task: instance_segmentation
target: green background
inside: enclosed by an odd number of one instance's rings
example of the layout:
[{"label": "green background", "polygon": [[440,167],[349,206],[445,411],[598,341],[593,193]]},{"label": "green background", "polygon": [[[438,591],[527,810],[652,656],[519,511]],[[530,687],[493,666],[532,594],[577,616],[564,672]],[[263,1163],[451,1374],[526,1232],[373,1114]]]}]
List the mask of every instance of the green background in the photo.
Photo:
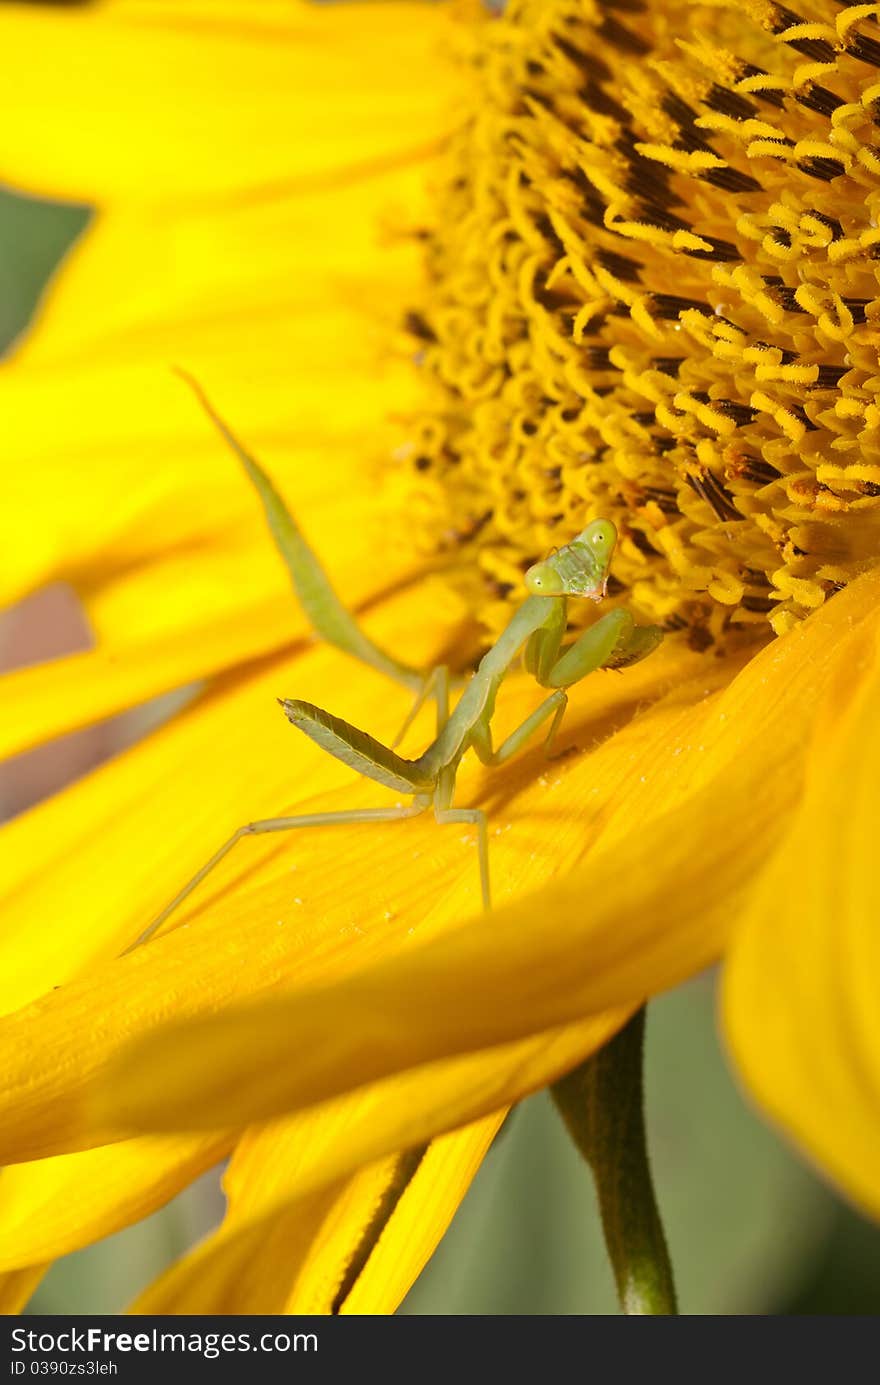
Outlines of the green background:
[{"label": "green background", "polygon": [[[717,1043],[714,978],[704,977],[651,1005],[648,1030],[647,1095],[649,1132],[659,1196],[678,1282],[682,1312],[689,1314],[872,1314],[880,1309],[880,1232],[837,1199],[757,1116],[738,1092]],[[590,1180],[545,1095],[527,1100],[507,1122],[440,1248],[400,1310],[409,1314],[609,1314],[617,1310]],[[56,1264],[32,1303],[32,1311],[55,1314],[114,1313],[167,1264],[212,1227],[223,1210],[214,1173],[142,1223]],[[0,347],[12,351],[59,259],[88,222],[87,210],[45,204],[0,191]]]}]

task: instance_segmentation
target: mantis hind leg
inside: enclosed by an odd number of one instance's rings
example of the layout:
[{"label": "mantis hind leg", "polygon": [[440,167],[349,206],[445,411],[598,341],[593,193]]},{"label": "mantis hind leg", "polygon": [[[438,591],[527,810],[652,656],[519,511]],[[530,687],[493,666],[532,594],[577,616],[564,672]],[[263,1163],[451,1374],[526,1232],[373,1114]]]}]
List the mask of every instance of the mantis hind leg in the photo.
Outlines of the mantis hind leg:
[{"label": "mantis hind leg", "polygon": [[248,836],[294,830],[302,828],[404,820],[421,814],[429,805],[428,800],[420,796],[412,805],[404,807],[347,810],[289,816],[259,820],[240,826],[162,910],[151,923],[121,955],[125,956],[151,939],[174,912],[221,862],[239,841]]}]

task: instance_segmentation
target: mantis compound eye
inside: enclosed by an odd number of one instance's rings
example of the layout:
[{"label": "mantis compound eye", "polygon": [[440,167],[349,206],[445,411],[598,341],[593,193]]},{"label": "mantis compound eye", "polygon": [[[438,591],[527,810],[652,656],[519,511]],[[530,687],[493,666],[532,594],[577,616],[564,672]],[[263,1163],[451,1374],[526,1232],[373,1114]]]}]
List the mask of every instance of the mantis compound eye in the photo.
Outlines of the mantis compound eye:
[{"label": "mantis compound eye", "polygon": [[528,591],[532,595],[549,597],[562,595],[565,590],[564,582],[553,564],[552,560],[545,560],[534,565],[528,569],[525,575],[525,584]]},{"label": "mantis compound eye", "polygon": [[599,561],[607,561],[610,557],[617,540],[617,531],[615,525],[609,520],[600,519],[591,522],[583,532],[582,540],[590,546]]}]

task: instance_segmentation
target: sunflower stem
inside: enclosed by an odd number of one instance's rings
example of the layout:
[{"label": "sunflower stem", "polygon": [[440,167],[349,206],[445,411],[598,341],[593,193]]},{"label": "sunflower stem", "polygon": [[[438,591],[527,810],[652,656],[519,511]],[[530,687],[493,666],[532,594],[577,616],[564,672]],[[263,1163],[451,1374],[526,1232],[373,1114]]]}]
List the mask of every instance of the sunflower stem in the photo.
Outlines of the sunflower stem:
[{"label": "sunflower stem", "polygon": [[671,1264],[653,1187],[647,1149],[643,1104],[643,1051],[645,1010],[643,1006],[603,1048],[552,1086],[552,1096],[574,1142],[591,1167],[596,1186],[605,1237],[622,1312],[628,1315],[674,1315],[678,1312]]}]

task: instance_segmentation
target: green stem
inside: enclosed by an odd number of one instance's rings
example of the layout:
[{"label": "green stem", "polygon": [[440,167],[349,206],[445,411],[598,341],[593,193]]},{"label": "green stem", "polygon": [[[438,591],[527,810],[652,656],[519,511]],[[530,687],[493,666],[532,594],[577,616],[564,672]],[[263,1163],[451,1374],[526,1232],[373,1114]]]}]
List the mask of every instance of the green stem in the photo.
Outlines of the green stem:
[{"label": "green stem", "polygon": [[596,1185],[604,1231],[622,1311],[629,1315],[675,1315],[677,1309],[672,1269],[651,1179],[644,1122],[642,1069],[645,1010],[643,1006],[605,1047],[551,1087],[552,1094],[572,1138],[591,1167]]}]

